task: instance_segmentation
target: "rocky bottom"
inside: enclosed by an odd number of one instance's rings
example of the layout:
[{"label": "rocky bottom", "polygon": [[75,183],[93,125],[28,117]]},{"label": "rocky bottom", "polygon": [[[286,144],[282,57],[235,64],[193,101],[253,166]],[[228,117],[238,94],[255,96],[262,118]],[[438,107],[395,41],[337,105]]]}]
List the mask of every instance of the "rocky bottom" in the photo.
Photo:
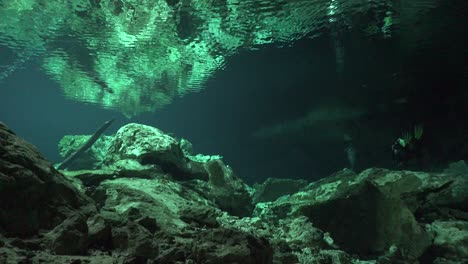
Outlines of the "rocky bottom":
[{"label": "rocky bottom", "polygon": [[[271,179],[253,187],[246,185],[219,156],[192,155],[189,141],[175,138],[155,128],[138,124],[129,124],[121,128],[115,135],[102,138],[66,171],[58,171],[51,163],[44,159],[35,147],[17,136],[0,122],[0,263],[221,263],[257,264],[268,263],[454,263],[468,263],[468,166],[463,162],[454,163],[442,173],[431,173],[370,168],[358,174],[345,169],[319,181],[309,182],[303,180]],[[59,146],[64,153],[74,153],[82,136],[69,136]]]}]

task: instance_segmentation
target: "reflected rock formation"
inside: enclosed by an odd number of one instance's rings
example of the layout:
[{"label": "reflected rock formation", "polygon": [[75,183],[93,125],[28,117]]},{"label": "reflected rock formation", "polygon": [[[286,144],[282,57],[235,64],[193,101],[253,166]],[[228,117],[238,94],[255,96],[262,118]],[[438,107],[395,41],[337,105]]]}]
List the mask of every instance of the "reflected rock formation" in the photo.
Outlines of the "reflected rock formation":
[{"label": "reflected rock formation", "polygon": [[[5,49],[9,58],[0,64],[0,81],[27,61],[34,59],[48,75],[59,83],[66,97],[117,109],[128,116],[157,109],[170,103],[174,97],[200,90],[213,73],[223,68],[228,58],[242,50],[255,50],[266,44],[282,47],[289,46],[299,39],[312,38],[324,32],[336,36],[339,31],[357,27],[370,34],[389,39],[397,23],[411,25],[435,6],[436,0],[402,1],[327,0],[307,1],[221,0],[205,1],[175,0],[114,0],[92,1],[84,0],[62,1],[30,0],[25,1],[3,0],[0,4],[0,48]],[[342,64],[343,56],[337,56],[337,67]],[[401,34],[411,39],[411,34]]]}]

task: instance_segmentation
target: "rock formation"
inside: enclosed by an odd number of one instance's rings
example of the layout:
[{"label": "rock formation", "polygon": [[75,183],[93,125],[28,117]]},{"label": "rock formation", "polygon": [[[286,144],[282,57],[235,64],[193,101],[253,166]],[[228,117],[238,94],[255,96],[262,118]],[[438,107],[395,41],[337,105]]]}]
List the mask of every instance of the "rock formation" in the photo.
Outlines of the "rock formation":
[{"label": "rock formation", "polygon": [[[98,151],[87,151],[89,163],[81,163],[81,170],[58,171],[40,155],[37,149],[17,136],[2,123],[0,129],[0,263],[250,263],[254,264],[271,263],[462,263],[468,262],[468,176],[460,164],[439,174],[371,168],[357,174],[349,170],[343,170],[319,181],[310,183],[286,179],[271,179],[254,189],[245,184],[219,156],[191,155],[188,141],[177,139],[155,128],[137,124],[129,124],[123,127]],[[73,153],[62,144],[62,151]],[[74,143],[69,148],[79,148]]]}]

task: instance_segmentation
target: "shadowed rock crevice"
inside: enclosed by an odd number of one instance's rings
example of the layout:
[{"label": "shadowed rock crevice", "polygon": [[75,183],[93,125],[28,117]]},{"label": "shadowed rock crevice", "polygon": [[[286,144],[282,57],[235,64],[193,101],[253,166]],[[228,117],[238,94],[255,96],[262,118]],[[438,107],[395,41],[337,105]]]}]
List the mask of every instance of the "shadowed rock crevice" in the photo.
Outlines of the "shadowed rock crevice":
[{"label": "shadowed rock crevice", "polygon": [[162,172],[169,174],[175,179],[180,180],[186,180],[191,179],[190,174],[187,170],[183,170],[173,163],[169,161],[166,161],[160,158],[149,155],[147,156],[142,156],[140,159],[140,163],[143,165],[155,165],[161,168]]}]

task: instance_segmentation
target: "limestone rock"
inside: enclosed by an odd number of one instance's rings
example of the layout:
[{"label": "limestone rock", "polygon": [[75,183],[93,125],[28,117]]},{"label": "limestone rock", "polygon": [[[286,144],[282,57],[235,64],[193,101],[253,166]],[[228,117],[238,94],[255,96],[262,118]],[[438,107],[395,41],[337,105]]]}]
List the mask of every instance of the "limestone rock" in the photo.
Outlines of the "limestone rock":
[{"label": "limestone rock", "polygon": [[455,175],[459,174],[463,175],[468,176],[468,165],[464,160],[460,160],[460,161],[449,164],[448,168],[443,171],[446,174],[450,174]]},{"label": "limestone rock", "polygon": [[382,169],[368,169],[360,174],[357,180],[362,181],[366,179],[375,183],[383,193],[389,196],[397,197],[403,201],[414,214],[418,221],[428,223],[441,218],[449,218],[452,216],[456,216],[461,219],[468,220],[468,215],[465,213],[468,212],[468,175],[461,174],[457,173],[453,174],[440,174],[420,172],[404,171],[393,171]]},{"label": "limestone rock", "polygon": [[192,249],[194,256],[194,260],[198,263],[234,263],[257,264],[264,264],[271,263],[273,252],[267,240],[256,238],[243,232],[235,230],[219,228],[200,232],[197,237],[197,241]]},{"label": "limestone rock", "polygon": [[0,248],[0,263],[188,263],[272,263],[276,264],[363,263],[399,264],[412,263],[463,263],[467,261],[467,179],[464,173],[445,172],[441,174],[391,170],[372,168],[357,174],[349,170],[343,170],[306,186],[304,182],[288,180],[269,180],[256,190],[257,202],[252,215],[252,189],[244,183],[220,157],[208,156],[192,156],[189,142],[182,143],[176,139],[154,128],[130,123],[113,141],[104,167],[97,170],[67,171],[65,177],[56,171],[34,148],[18,138],[4,126],[0,126]]},{"label": "limestone rock", "polygon": [[408,259],[413,260],[419,258],[430,245],[430,238],[423,228],[418,224],[410,210],[406,208],[401,201],[384,195],[376,186],[369,182],[364,182],[326,201],[301,205],[296,208],[297,212],[310,218],[313,224],[323,230],[329,231],[332,237],[341,248],[348,252],[363,255],[382,254],[391,246],[395,244],[405,252]]},{"label": "limestone rock", "polygon": [[109,222],[105,218],[99,214],[96,214],[91,217],[87,219],[88,233],[88,243],[90,247],[97,248],[110,249],[112,248],[111,243],[111,226]]},{"label": "limestone rock", "polygon": [[214,160],[206,163],[205,166],[209,176],[209,189],[207,195],[210,198],[215,200],[219,208],[232,214],[238,216],[246,216],[250,215],[253,209],[252,199],[246,185],[236,176],[231,168],[223,163],[222,160]]},{"label": "limestone rock", "polygon": [[106,167],[100,170],[91,170],[71,172],[65,172],[70,178],[82,180],[85,187],[98,186],[101,181],[120,178],[143,178],[148,179],[164,177],[167,175],[173,179],[180,181],[201,180],[186,184],[185,187],[190,187],[201,193],[206,199],[215,201],[219,208],[237,216],[245,216],[250,215],[253,208],[251,196],[247,186],[237,177],[229,166],[225,165],[219,156],[191,155],[191,144],[186,140],[178,140],[156,128],[139,124],[129,124],[120,128],[111,142],[104,160]]},{"label": "limestone rock", "polygon": [[162,178],[154,179],[150,180],[146,179],[126,178],[108,180],[103,182],[91,193],[91,197],[95,199],[100,208],[101,212],[109,212],[114,213],[120,218],[124,219],[128,218],[135,221],[146,216],[156,219],[158,225],[168,233],[177,233],[188,224],[180,219],[180,212],[192,205],[202,205],[206,204],[206,200],[196,192],[186,189],[178,183]]},{"label": "limestone rock", "polygon": [[[69,178],[75,180],[79,180],[84,187],[98,186],[102,181],[115,179],[122,178],[135,178],[150,179],[159,177],[163,177],[166,175],[162,171],[152,166],[139,165],[136,169],[135,167],[117,169],[116,167],[103,169],[99,170],[90,170],[68,171],[63,171],[63,174]],[[125,161],[128,163],[129,159]]]},{"label": "limestone rock", "polygon": [[[422,202],[414,197],[430,192],[434,193],[451,180],[444,177],[425,173],[407,172],[401,172],[378,169],[370,169],[358,175],[345,170],[316,182],[312,183],[301,191],[284,199],[280,199],[274,202],[257,204],[255,215],[274,222],[279,220],[303,215],[309,218],[313,226],[330,233],[330,237],[340,249],[366,257],[385,253],[391,246],[396,245],[401,252],[405,252],[404,257],[408,260],[418,259],[431,244],[430,237],[418,222],[413,213],[416,209],[421,206]],[[408,207],[407,201],[413,201]]]},{"label": "limestone rock", "polygon": [[[312,183],[296,196],[290,200],[296,199],[300,200],[302,196],[306,196],[312,199],[311,195],[315,195],[314,200],[321,201],[329,199],[334,195],[338,194],[347,190],[357,184],[368,181],[375,185],[381,192],[387,196],[402,200],[419,221],[424,222],[430,222],[447,214],[446,210],[450,210],[451,213],[459,214],[468,211],[468,178],[463,174],[442,174],[408,171],[394,171],[386,169],[376,168],[372,168],[364,171],[357,175],[348,172],[344,170],[322,180]],[[316,190],[311,192],[308,190]]]},{"label": "limestone rock", "polygon": [[181,211],[181,218],[184,222],[194,224],[202,227],[206,226],[207,227],[218,227],[219,225],[216,218],[220,215],[220,212],[216,210],[212,207],[201,205],[193,205]]},{"label": "limestone rock", "polygon": [[147,230],[141,226],[131,221],[130,221],[125,225],[120,227],[116,227],[112,229],[112,242],[115,249],[124,253],[128,256],[135,257],[139,257],[143,260],[154,258],[158,255],[158,246],[153,239],[153,235]]},{"label": "limestone rock", "polygon": [[268,178],[265,182],[255,187],[256,191],[253,197],[253,201],[255,204],[261,202],[273,201],[280,197],[284,195],[289,195],[298,192],[299,190],[307,185],[307,182],[304,180],[282,179]]},{"label": "limestone rock", "polygon": [[36,235],[39,229],[51,229],[67,218],[70,212],[79,210],[91,204],[90,199],[76,189],[64,176],[54,169],[51,163],[44,159],[35,147],[17,136],[4,125],[0,123],[0,230],[11,235]]},{"label": "limestone rock", "polygon": [[452,261],[460,263],[468,262],[468,222],[464,221],[435,221],[427,228],[435,234],[433,245],[431,249],[431,255],[435,256],[440,259],[445,259],[448,263]]},{"label": "limestone rock", "polygon": [[291,219],[286,219],[280,222],[280,226],[283,228],[280,228],[279,232],[284,232],[282,235],[290,247],[294,250],[300,250],[304,245],[308,245],[310,247],[320,247],[323,243],[324,234],[323,231],[313,226],[312,222],[308,220],[309,219],[303,216]]},{"label": "limestone rock", "polygon": [[352,259],[346,252],[338,250],[321,250],[316,252],[310,251],[310,248],[306,248],[299,254],[300,263],[317,264],[328,263],[338,264],[345,263],[361,263],[356,261],[351,261]]},{"label": "limestone rock", "polygon": [[141,165],[152,164],[159,166],[164,172],[169,173],[176,178],[183,177],[187,170],[185,157],[179,146],[179,142],[175,139],[156,128],[144,125],[131,123],[126,125],[119,129],[109,147],[108,152],[104,161],[107,165],[120,160],[132,159],[138,161]]},{"label": "limestone rock", "polygon": [[66,255],[83,254],[87,251],[88,241],[88,227],[86,222],[86,218],[82,215],[76,214],[67,219],[62,223],[49,232],[45,235],[46,247],[56,254],[61,255]]}]

